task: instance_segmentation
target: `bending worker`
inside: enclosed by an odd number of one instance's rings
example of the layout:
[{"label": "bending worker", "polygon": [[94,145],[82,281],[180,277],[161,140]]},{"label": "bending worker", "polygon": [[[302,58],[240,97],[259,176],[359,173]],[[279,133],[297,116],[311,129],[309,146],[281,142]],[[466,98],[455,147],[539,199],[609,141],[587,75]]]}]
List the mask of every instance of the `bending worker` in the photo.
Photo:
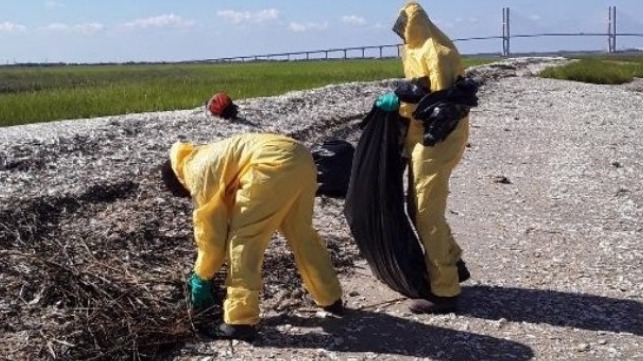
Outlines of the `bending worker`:
[{"label": "bending worker", "polygon": [[[404,149],[409,161],[409,192],[410,214],[425,250],[425,260],[429,277],[432,296],[428,299],[411,300],[409,307],[413,313],[447,313],[457,310],[457,297],[460,292],[459,282],[469,277],[468,272],[460,260],[462,250],[454,239],[445,217],[450,175],[462,157],[468,137],[469,123],[468,118],[461,119],[451,134],[443,141],[431,146],[423,146],[424,129],[422,122],[412,117],[417,104],[401,102],[396,93],[392,92],[380,96],[375,105],[386,111],[398,110],[402,118],[409,120]],[[463,76],[464,72],[459,53],[449,38],[432,23],[426,13],[417,2],[409,2],[401,10],[393,29],[404,41],[402,58],[405,78],[409,80],[427,78],[429,83],[424,85],[432,92],[446,89],[452,86],[458,76]],[[462,268],[459,280],[458,267]]]},{"label": "bending worker", "polygon": [[164,182],[175,195],[192,197],[195,204],[193,215],[194,234],[198,252],[193,274],[190,279],[192,304],[195,309],[207,308],[214,303],[211,280],[220,269],[227,256],[228,272],[226,280],[227,294],[224,304],[224,323],[209,333],[216,337],[252,340],[256,334],[256,326],[259,321],[259,294],[262,290],[261,272],[264,253],[273,234],[278,230],[284,235],[292,251],[305,287],[317,304],[332,313],[341,314],[343,310],[340,285],[328,252],[312,224],[314,199],[317,186],[315,165],[308,149],[293,139],[284,136],[269,134],[244,134],[206,145],[177,142],[171,147],[170,156],[162,171]]}]

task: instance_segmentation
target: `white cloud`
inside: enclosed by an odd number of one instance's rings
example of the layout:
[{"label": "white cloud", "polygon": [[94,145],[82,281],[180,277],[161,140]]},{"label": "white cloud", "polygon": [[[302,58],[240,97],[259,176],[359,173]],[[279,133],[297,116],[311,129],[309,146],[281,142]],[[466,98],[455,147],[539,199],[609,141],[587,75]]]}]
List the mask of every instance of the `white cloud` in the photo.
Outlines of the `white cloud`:
[{"label": "white cloud", "polygon": [[94,33],[99,32],[105,29],[105,25],[98,23],[84,23],[86,24],[81,24],[75,25],[72,29],[74,30],[73,31],[88,35]]},{"label": "white cloud", "polygon": [[351,15],[347,16],[343,16],[342,18],[342,22],[343,22],[350,25],[361,26],[365,25],[367,23],[365,19],[361,17],[354,15]]},{"label": "white cloud", "polygon": [[69,29],[69,26],[65,24],[59,23],[52,23],[45,27],[45,30],[56,31],[61,31]]},{"label": "white cloud", "polygon": [[9,22],[4,22],[0,23],[0,33],[10,33],[21,32],[26,30],[26,27],[22,25]]},{"label": "white cloud", "polygon": [[291,22],[289,25],[289,27],[292,31],[296,32],[315,31],[319,31],[324,30],[328,28],[328,24],[326,23],[304,23],[306,24]]},{"label": "white cloud", "polygon": [[57,32],[61,32],[61,31],[78,33],[86,35],[90,35],[105,30],[105,25],[98,23],[86,23],[71,25],[60,23],[52,23],[47,26],[44,29],[48,31]]},{"label": "white cloud", "polygon": [[174,14],[167,14],[158,16],[154,17],[144,18],[137,19],[131,22],[126,23],[124,26],[129,27],[141,28],[164,27],[169,27],[182,28],[194,26],[195,22],[186,20],[181,17]]},{"label": "white cloud", "polygon": [[45,1],[44,6],[48,9],[52,9],[61,8],[65,6],[61,3],[54,1]]},{"label": "white cloud", "polygon": [[541,16],[537,15],[538,14],[534,14],[528,17],[530,18],[530,19],[534,21],[540,21],[542,19]]},{"label": "white cloud", "polygon": [[252,13],[250,12],[242,12],[231,10],[223,10],[217,12],[217,16],[222,17],[226,21],[233,24],[250,23],[264,23],[273,21],[279,19],[279,11],[275,9],[265,9],[260,11]]}]

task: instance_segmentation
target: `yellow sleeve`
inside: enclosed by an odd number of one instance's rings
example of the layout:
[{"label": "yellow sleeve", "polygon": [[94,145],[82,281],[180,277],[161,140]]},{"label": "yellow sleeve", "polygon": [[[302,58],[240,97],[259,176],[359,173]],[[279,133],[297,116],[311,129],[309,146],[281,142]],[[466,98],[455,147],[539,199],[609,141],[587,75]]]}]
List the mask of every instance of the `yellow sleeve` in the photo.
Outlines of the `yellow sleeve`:
[{"label": "yellow sleeve", "polygon": [[226,243],[228,235],[228,210],[222,195],[224,191],[220,190],[207,202],[199,206],[194,210],[193,214],[194,236],[198,251],[197,259],[194,266],[194,272],[202,279],[207,280],[211,279],[220,268],[224,261],[226,252]]}]

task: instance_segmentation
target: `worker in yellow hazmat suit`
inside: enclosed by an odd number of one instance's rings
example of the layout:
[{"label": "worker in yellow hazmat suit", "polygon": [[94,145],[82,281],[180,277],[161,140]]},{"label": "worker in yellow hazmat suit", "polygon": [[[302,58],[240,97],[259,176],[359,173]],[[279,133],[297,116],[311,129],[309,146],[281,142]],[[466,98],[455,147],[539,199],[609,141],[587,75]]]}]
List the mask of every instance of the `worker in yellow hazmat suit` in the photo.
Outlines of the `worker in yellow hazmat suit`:
[{"label": "worker in yellow hazmat suit", "polygon": [[213,302],[211,280],[227,258],[228,272],[226,280],[227,294],[224,304],[224,322],[212,333],[217,337],[251,340],[256,334],[256,325],[259,321],[259,294],[262,289],[261,271],[264,252],[274,232],[278,230],[283,234],[292,250],[305,287],[317,304],[332,313],[342,314],[341,288],[328,252],[312,225],[314,199],[317,186],[315,165],[308,149],[293,139],[275,134],[244,134],[206,145],[178,142],[171,147],[170,158],[162,172],[165,183],[176,195],[190,195],[196,204],[193,213],[194,236],[199,251],[190,282],[192,302],[196,308],[209,307]]},{"label": "worker in yellow hazmat suit", "polygon": [[[392,92],[383,95],[376,100],[376,105],[387,111],[399,110],[400,115],[409,121],[408,129],[405,141],[405,152],[409,159],[409,190],[413,220],[425,250],[425,258],[433,297],[429,299],[411,300],[410,310],[417,313],[442,313],[455,311],[457,307],[457,297],[460,292],[458,266],[464,266],[460,259],[462,251],[454,239],[445,217],[450,174],[462,157],[468,137],[469,125],[468,117],[461,119],[457,126],[445,140],[432,146],[423,146],[423,123],[412,117],[417,104],[405,103]],[[452,86],[458,76],[463,76],[464,72],[459,53],[449,38],[432,23],[423,8],[417,2],[408,2],[401,10],[393,29],[404,41],[402,62],[406,79],[428,78],[427,87],[433,92],[446,89]],[[463,277],[461,268],[460,282]]]}]

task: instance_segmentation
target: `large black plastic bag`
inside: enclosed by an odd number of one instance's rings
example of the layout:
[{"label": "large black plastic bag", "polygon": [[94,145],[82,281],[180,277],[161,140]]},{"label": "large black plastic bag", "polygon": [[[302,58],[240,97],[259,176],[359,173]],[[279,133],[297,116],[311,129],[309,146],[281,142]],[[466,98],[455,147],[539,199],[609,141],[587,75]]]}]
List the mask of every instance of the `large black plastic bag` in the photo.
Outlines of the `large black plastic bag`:
[{"label": "large black plastic bag", "polygon": [[405,163],[400,153],[400,119],[397,112],[385,112],[374,106],[362,123],[362,133],[355,151],[344,211],[348,224],[362,256],[366,259],[370,267],[377,278],[392,289],[410,298],[426,298],[430,292],[423,251],[405,210],[403,179]]},{"label": "large black plastic bag", "polygon": [[354,152],[354,148],[352,144],[347,141],[339,139],[329,138],[318,144],[313,145],[311,152],[317,168],[317,178],[318,186],[317,195],[323,195],[340,198],[345,196],[347,191]]}]

